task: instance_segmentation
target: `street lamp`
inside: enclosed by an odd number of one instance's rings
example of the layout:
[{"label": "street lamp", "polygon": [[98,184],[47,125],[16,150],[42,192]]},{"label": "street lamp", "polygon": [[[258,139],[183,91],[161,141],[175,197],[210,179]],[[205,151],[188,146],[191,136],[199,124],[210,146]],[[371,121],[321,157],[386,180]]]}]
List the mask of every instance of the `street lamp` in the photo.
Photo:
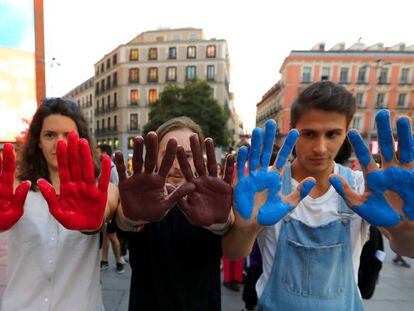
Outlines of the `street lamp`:
[{"label": "street lamp", "polygon": [[51,97],[53,97],[53,85],[54,81],[53,68],[55,66],[60,66],[62,65],[58,62],[56,62],[56,58],[54,57],[53,57],[50,65],[51,71],[50,69],[51,78],[50,89],[51,93]]}]

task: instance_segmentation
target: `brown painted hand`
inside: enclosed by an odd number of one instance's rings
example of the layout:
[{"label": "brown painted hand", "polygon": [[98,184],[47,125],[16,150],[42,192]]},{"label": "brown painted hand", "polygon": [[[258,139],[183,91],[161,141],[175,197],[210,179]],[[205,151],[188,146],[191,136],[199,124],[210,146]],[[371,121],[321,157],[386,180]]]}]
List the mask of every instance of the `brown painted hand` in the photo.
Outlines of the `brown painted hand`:
[{"label": "brown painted hand", "polygon": [[232,200],[232,191],[231,182],[234,166],[234,157],[230,154],[226,160],[224,179],[217,177],[217,165],[214,150],[214,144],[212,138],[207,138],[205,142],[207,157],[207,166],[208,174],[207,176],[201,147],[197,135],[195,134],[190,137],[191,148],[193,156],[195,168],[200,177],[194,178],[184,150],[181,146],[178,147],[177,156],[182,172],[187,181],[195,184],[195,191],[190,193],[186,198],[182,198],[179,202],[180,208],[191,224],[198,226],[207,227],[214,224],[227,222],[230,213]]},{"label": "brown painted hand", "polygon": [[[165,184],[166,178],[175,158],[177,147],[177,142],[174,138],[169,140],[166,149],[165,155],[158,172],[154,172],[156,165],[158,150],[158,139],[155,132],[149,132],[147,136],[145,164],[142,159],[144,144],[144,140],[141,136],[134,138],[134,149],[132,162],[133,166],[133,175],[129,178],[126,177],[126,170],[122,153],[117,151],[115,159],[117,169],[119,176],[119,189],[123,212],[126,217],[134,221],[153,222],[160,221],[174,205],[178,200],[189,193],[194,190],[195,186],[191,183],[187,183],[178,188],[168,196],[165,191]],[[144,172],[141,171],[144,165]]]}]

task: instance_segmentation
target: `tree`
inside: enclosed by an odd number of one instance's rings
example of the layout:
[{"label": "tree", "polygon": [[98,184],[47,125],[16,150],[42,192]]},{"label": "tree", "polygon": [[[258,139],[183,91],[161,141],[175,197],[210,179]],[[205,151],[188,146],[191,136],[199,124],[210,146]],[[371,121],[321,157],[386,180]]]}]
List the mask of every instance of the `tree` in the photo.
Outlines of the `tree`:
[{"label": "tree", "polygon": [[212,89],[206,81],[196,79],[186,83],[183,88],[176,85],[168,85],[160,95],[159,99],[151,107],[149,115],[149,120],[144,129],[145,134],[150,131],[156,130],[161,124],[174,117],[187,116],[197,123],[202,129],[205,136],[213,138],[216,145],[226,147],[229,145],[229,133],[226,124],[228,118],[225,111],[212,96]]}]

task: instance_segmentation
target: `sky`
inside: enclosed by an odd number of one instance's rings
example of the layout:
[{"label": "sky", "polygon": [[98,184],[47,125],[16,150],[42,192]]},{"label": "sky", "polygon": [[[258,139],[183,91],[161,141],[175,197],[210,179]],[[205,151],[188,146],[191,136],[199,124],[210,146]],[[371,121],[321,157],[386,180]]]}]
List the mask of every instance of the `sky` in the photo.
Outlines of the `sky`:
[{"label": "sky", "polygon": [[231,80],[230,89],[235,95],[235,107],[244,124],[244,129],[249,132],[254,128],[255,122],[256,105],[264,93],[272,87],[280,78],[279,70],[284,58],[288,56],[291,50],[306,50],[323,41],[328,49],[338,42],[344,42],[348,47],[359,39],[369,45],[382,42],[388,47],[404,41],[409,45],[414,44],[414,26],[413,22],[414,2],[407,0],[380,1],[364,0],[297,0],[283,1],[277,0],[235,1],[213,0],[208,1],[188,0],[163,1],[159,0],[142,1],[123,0],[44,0],[45,37],[47,88],[47,96],[62,96],[94,74],[94,64],[106,54],[118,46],[127,42],[142,32],[162,27],[177,28],[187,27],[202,28],[207,38],[226,39],[228,44],[231,66]]}]

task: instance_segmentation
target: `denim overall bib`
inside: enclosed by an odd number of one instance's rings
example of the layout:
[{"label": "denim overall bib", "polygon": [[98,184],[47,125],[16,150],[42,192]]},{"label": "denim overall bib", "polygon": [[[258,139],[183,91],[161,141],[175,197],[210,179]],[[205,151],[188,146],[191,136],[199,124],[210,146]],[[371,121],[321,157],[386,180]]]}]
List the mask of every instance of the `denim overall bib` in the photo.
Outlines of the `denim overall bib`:
[{"label": "denim overall bib", "polygon": [[[350,311],[364,310],[355,280],[352,259],[350,232],[350,217],[353,213],[342,199],[338,207],[338,212],[342,218],[317,227],[311,227],[287,215],[281,222],[280,233],[272,269],[268,282],[259,302],[259,310],[285,310]],[[291,193],[291,168],[287,164],[282,180],[282,193],[286,195]],[[352,171],[348,168],[339,165],[339,173],[355,190],[355,184]]]}]

